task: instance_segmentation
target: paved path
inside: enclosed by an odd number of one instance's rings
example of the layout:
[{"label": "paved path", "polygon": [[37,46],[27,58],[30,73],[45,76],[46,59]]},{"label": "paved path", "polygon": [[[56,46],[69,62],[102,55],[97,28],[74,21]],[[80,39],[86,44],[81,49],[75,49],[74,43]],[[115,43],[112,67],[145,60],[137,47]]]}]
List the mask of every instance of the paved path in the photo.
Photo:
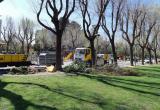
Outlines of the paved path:
[{"label": "paved path", "polygon": [[64,76],[66,74],[63,72],[56,71],[58,72],[49,73],[51,72],[43,72],[32,74],[20,75],[16,75],[6,74],[0,75],[3,76],[16,76],[20,77],[23,76],[21,77],[26,76]]}]

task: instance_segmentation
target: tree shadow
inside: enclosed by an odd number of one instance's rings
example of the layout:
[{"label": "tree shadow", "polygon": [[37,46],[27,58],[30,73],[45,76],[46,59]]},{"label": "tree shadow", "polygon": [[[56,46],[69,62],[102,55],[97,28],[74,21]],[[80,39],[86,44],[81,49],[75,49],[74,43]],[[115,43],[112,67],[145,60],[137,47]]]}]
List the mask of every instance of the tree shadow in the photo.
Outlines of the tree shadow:
[{"label": "tree shadow", "polygon": [[150,88],[154,87],[153,88],[156,86],[158,86],[157,90],[158,89],[160,88],[160,83],[156,82],[149,82],[136,80],[125,79],[114,77],[110,78],[112,77],[108,77],[108,79],[115,79],[125,81],[129,81],[130,82],[143,84],[152,85],[148,87],[152,87]]},{"label": "tree shadow", "polygon": [[153,72],[160,73],[160,69],[147,68],[136,68],[136,70],[146,71],[149,72],[149,71]]},{"label": "tree shadow", "polygon": [[147,67],[143,66],[145,67],[140,67],[141,68],[146,68],[146,67],[152,69],[160,69],[160,67],[158,66],[145,66]]},{"label": "tree shadow", "polygon": [[140,75],[149,77],[154,78],[160,78],[160,71],[158,70],[150,70],[139,68],[135,68],[135,72],[139,73]]},{"label": "tree shadow", "polygon": [[46,106],[42,105],[38,105],[26,100],[20,95],[14,93],[3,88],[9,84],[11,83],[9,83],[0,81],[0,97],[6,98],[7,99],[14,105],[14,109],[17,110],[27,110],[28,107],[32,107],[38,110],[57,110],[57,108],[53,107]]},{"label": "tree shadow", "polygon": [[[139,87],[135,88],[129,85],[131,84],[132,86],[132,84],[135,86],[144,86],[145,88],[145,85],[139,85],[135,84],[131,83],[133,84],[130,83],[119,81],[117,81],[109,79],[109,77],[102,76],[88,75],[83,74],[82,76],[92,79],[94,79],[105,84],[116,87],[124,89],[131,91],[137,92],[140,93],[152,95],[156,96],[160,96],[160,93],[157,93],[149,91],[143,90],[141,87],[137,88]],[[116,83],[116,82],[120,82],[121,83]],[[159,92],[158,90],[159,88],[156,90]],[[126,84],[128,85],[123,85]]]},{"label": "tree shadow", "polygon": [[160,89],[160,83],[152,83],[141,81],[136,81],[125,79],[115,78],[111,77],[113,78],[106,77],[106,80],[114,82],[121,83],[129,85],[137,86],[138,88],[138,86],[141,87],[151,88],[156,89]]},{"label": "tree shadow", "polygon": [[[56,94],[62,95],[66,97],[68,97],[76,100],[81,101],[86,103],[95,104],[100,107],[103,108],[106,104],[107,103],[103,100],[100,100],[102,99],[95,97],[97,96],[92,97],[90,97],[94,99],[94,101],[90,100],[88,100],[79,96],[77,96],[67,92],[64,92],[61,88],[53,89],[52,87],[52,89],[45,85],[33,83],[21,82],[1,82],[0,85],[0,93],[1,93],[4,95],[0,95],[0,97],[3,97],[8,99],[12,102],[15,107],[15,110],[27,110],[25,109],[29,106],[33,106],[34,108],[38,108],[40,107],[44,109],[42,110],[57,110],[57,108],[53,108],[44,106],[36,105],[30,102],[25,100],[19,95],[13,93],[4,89],[3,89],[6,85],[11,84],[29,85],[30,86],[37,86],[47,90],[51,92],[58,93]],[[17,102],[15,102],[15,99],[19,101]],[[97,99],[99,100],[96,100]],[[22,106],[19,106],[20,105]]]}]

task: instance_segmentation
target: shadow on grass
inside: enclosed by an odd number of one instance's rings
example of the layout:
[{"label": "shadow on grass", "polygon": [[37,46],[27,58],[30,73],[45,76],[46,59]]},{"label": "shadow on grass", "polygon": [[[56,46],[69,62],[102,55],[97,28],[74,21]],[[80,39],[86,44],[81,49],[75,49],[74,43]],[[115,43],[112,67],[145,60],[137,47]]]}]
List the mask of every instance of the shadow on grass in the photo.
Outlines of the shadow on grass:
[{"label": "shadow on grass", "polygon": [[[92,79],[94,79],[105,84],[116,87],[125,89],[131,91],[138,92],[139,93],[148,94],[156,96],[160,96],[160,93],[157,93],[153,92],[148,90],[147,92],[147,90],[143,90],[142,88],[142,86],[145,87],[147,87],[145,85],[141,85],[130,83],[125,82],[118,80],[113,80],[108,77],[102,76],[97,76],[89,75],[85,75],[83,74],[82,76]],[[141,86],[141,87],[137,88],[139,87],[132,87],[131,85],[137,86]],[[158,92],[160,91],[158,89],[160,88],[157,89],[156,87],[157,91]]]},{"label": "shadow on grass", "polygon": [[27,110],[28,107],[32,107],[38,110],[57,110],[57,108],[53,107],[46,106],[42,105],[38,105],[24,99],[23,98],[22,96],[14,93],[3,88],[9,84],[11,83],[5,82],[0,81],[0,97],[2,97],[8,99],[14,106],[15,110]]},{"label": "shadow on grass", "polygon": [[153,87],[158,86],[158,90],[160,87],[160,83],[156,82],[148,82],[144,81],[134,80],[125,79],[114,77],[107,77],[105,78],[111,79],[115,79],[119,80],[132,82],[135,83],[143,84],[152,85],[149,87],[151,87],[155,88]]},{"label": "shadow on grass", "polygon": [[33,83],[16,82],[2,82],[1,80],[0,85],[0,97],[3,97],[9,99],[11,101],[15,108],[15,110],[26,110],[27,108],[27,107],[31,106],[38,109],[39,110],[38,108],[41,108],[43,110],[57,110],[57,108],[53,107],[55,108],[45,106],[37,105],[25,100],[24,100],[22,96],[16,94],[4,89],[4,87],[8,85],[9,84],[18,84],[22,85],[37,86],[41,88],[45,89],[51,92],[58,93],[56,94],[62,95],[66,97],[67,97],[80,101],[87,103],[95,104],[100,107],[103,108],[106,104],[107,103],[103,100],[100,100],[102,99],[95,97],[97,96],[91,97],[94,98],[94,101],[92,101],[85,99],[80,96],[77,96],[70,93],[65,92],[60,88],[56,89],[52,89],[45,85]]},{"label": "shadow on grass", "polygon": [[155,69],[160,69],[160,66],[144,66],[142,67],[134,67],[137,68],[142,68]]},{"label": "shadow on grass", "polygon": [[143,76],[145,76],[153,78],[160,78],[160,71],[158,70],[144,69],[146,68],[141,69],[143,68],[134,68],[136,69],[132,69],[140,75]]},{"label": "shadow on grass", "polygon": [[136,70],[142,70],[140,71],[150,72],[155,73],[153,72],[160,73],[160,69],[147,68],[136,68]]},{"label": "shadow on grass", "polygon": [[156,89],[160,89],[160,86],[156,87],[158,86],[153,86],[152,84],[152,86],[147,84],[144,82],[139,82],[128,80],[123,79],[111,78],[106,78],[106,80],[113,82],[120,83],[128,85],[131,85],[139,87],[143,87]]}]

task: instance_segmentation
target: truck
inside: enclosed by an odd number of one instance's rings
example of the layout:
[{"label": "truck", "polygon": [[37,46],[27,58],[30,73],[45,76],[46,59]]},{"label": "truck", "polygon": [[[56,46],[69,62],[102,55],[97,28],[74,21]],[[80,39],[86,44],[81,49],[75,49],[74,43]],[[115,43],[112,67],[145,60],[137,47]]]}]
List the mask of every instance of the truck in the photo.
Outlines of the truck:
[{"label": "truck", "polygon": [[[91,63],[92,59],[91,50],[90,48],[76,48],[74,54],[74,60],[77,61],[83,61],[89,63]],[[113,56],[114,55],[110,54],[104,53],[106,54],[97,54],[97,59],[103,59],[104,60],[104,64],[109,64],[109,62],[113,62]]]},{"label": "truck", "polygon": [[91,63],[92,59],[91,54],[91,49],[89,48],[76,48],[75,51],[74,56],[74,60],[77,61],[83,61],[87,63]]},{"label": "truck", "polygon": [[0,67],[13,66],[27,66],[31,65],[31,62],[29,61],[27,61],[27,55],[23,54],[0,54]]}]

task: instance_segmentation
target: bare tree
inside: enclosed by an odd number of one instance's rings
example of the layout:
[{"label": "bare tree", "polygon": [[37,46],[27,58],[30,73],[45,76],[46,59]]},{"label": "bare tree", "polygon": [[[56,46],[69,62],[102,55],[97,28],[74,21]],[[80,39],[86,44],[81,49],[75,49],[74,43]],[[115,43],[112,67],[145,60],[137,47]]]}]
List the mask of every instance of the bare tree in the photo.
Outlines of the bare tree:
[{"label": "bare tree", "polygon": [[[23,29],[21,28],[21,25],[18,26],[18,30],[17,30],[16,38],[20,42],[21,45],[20,47],[20,53],[24,54],[25,53],[25,50],[24,50],[25,37],[24,37],[25,36],[24,33],[23,33],[23,35],[22,35],[22,31]],[[23,32],[24,32],[24,31]]]},{"label": "bare tree", "polygon": [[66,44],[67,42],[66,46],[67,45],[72,49],[74,49],[78,47],[79,45],[80,47],[81,39],[83,39],[82,36],[82,32],[81,27],[77,22],[73,21],[70,23],[69,24],[66,29],[65,32],[65,37],[66,35],[65,40],[67,41]]},{"label": "bare tree", "polygon": [[117,54],[115,46],[115,38],[118,27],[119,22],[121,15],[124,4],[124,0],[111,0],[111,14],[110,12],[111,16],[110,21],[111,21],[111,25],[109,27],[106,21],[110,18],[106,17],[108,15],[104,15],[102,21],[102,27],[105,32],[107,35],[111,44],[113,57],[114,57],[114,64],[118,65],[117,64]]},{"label": "bare tree", "polygon": [[157,56],[158,44],[158,40],[160,33],[160,25],[158,24],[154,27],[153,32],[153,36],[151,46],[152,44],[152,49],[154,53],[155,63],[158,64]]},{"label": "bare tree", "polygon": [[33,41],[34,41],[34,25],[33,21],[29,20],[31,19],[26,18],[22,18],[18,27],[18,31],[16,32],[18,32],[16,37],[17,39],[21,44],[21,52],[19,52],[24,54],[25,52],[25,45],[26,47],[26,54],[28,55],[29,54],[29,50]]},{"label": "bare tree", "polygon": [[[61,50],[62,36],[64,31],[66,27],[70,16],[71,16],[75,9],[76,4],[76,0],[72,0],[72,2],[69,0],[58,0],[60,1],[54,0],[41,0],[40,5],[39,11],[38,11],[37,15],[37,19],[40,25],[47,29],[48,30],[49,30],[56,35],[56,69],[58,70],[62,70],[62,58],[60,57],[61,55]],[[41,14],[44,8],[47,14],[50,18],[51,21],[54,26],[53,27],[51,26],[47,26],[49,25],[45,24],[41,18]]]},{"label": "bare tree", "polygon": [[12,48],[10,48],[12,52],[17,53],[19,53],[19,49],[20,45],[19,47],[19,42],[16,37],[17,36],[16,31],[12,38],[12,41],[10,47]]},{"label": "bare tree", "polygon": [[149,16],[148,15],[142,24],[142,28],[141,31],[142,31],[140,36],[137,40],[140,47],[142,51],[141,55],[142,61],[142,65],[144,65],[144,57],[145,53],[144,52],[149,40],[150,36],[152,32],[152,30],[156,24],[156,20],[154,19],[149,19],[152,17]]},{"label": "bare tree", "polygon": [[35,40],[34,35],[34,25],[33,21],[30,20],[26,18],[25,21],[26,27],[25,40],[27,49],[26,53],[27,51],[27,55],[29,55],[29,51],[32,45],[32,42]]},{"label": "bare tree", "polygon": [[[97,2],[97,7],[96,7],[98,11],[97,12],[98,16],[96,22],[97,20],[97,22],[93,24],[94,19],[93,21],[92,18],[94,16],[91,16],[90,7],[90,5],[88,4],[92,4],[94,3],[89,3],[89,1],[91,0],[79,0],[79,3],[82,15],[83,23],[83,28],[85,36],[90,43],[91,50],[92,54],[92,62],[91,60],[92,65],[95,65],[96,57],[96,55],[94,43],[96,37],[97,37],[100,26],[101,21],[103,16],[103,14],[105,11],[110,1],[111,0],[99,0],[95,1]],[[91,29],[92,27],[92,31]]]},{"label": "bare tree", "polygon": [[1,32],[2,34],[3,39],[6,44],[6,52],[9,52],[10,45],[14,36],[15,36],[15,31],[14,22],[12,18],[10,17],[5,20],[7,21],[6,26],[3,27],[3,31]]},{"label": "bare tree", "polygon": [[133,50],[135,43],[136,39],[140,36],[141,32],[141,28],[143,23],[145,19],[146,14],[144,13],[143,12],[140,8],[141,7],[137,6],[132,9],[128,8],[130,7],[128,5],[125,10],[126,10],[123,15],[121,21],[121,27],[122,35],[123,39],[127,42],[130,48],[130,62],[132,67],[133,65],[134,57],[133,53],[134,49]]},{"label": "bare tree", "polygon": [[39,49],[44,51],[45,50],[46,51],[50,49],[51,48],[55,47],[55,40],[56,42],[55,38],[56,39],[54,34],[48,30],[44,28],[41,29],[36,31],[35,34],[35,41],[36,45],[39,45],[41,47]]}]

